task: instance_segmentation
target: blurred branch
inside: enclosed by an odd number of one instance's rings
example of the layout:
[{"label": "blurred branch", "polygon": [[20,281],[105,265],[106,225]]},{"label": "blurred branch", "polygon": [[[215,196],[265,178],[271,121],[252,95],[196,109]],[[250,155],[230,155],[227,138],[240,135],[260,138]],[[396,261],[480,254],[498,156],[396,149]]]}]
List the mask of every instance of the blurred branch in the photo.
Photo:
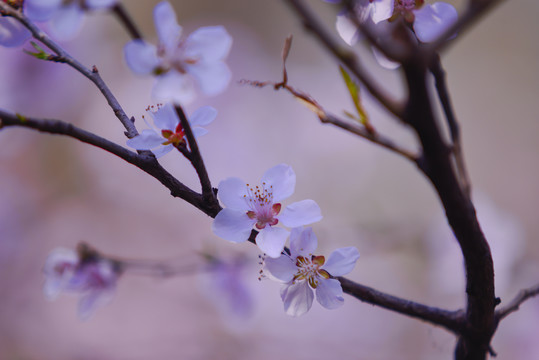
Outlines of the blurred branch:
[{"label": "blurred branch", "polygon": [[94,83],[103,95],[114,112],[115,116],[119,119],[127,131],[126,136],[130,138],[139,135],[133,123],[124,111],[117,100],[99,74],[98,69],[94,66],[91,70],[87,68],[71,56],[42,31],[21,12],[16,10],[4,2],[0,2],[0,10],[8,16],[12,16],[23,24],[32,33],[33,37],[41,42],[56,54],[53,61],[65,63],[72,67]]},{"label": "blurred branch", "polygon": [[336,57],[368,90],[387,110],[399,118],[402,116],[404,109],[403,104],[392,99],[371,77],[363,68],[360,64],[356,55],[351,51],[342,47],[328,32],[321,22],[317,19],[309,8],[300,0],[284,0],[296,13],[303,23],[304,27],[308,30]]},{"label": "blurred branch", "polygon": [[460,131],[459,125],[454,113],[446,81],[446,74],[442,66],[439,55],[436,54],[434,57],[430,67],[430,70],[434,77],[437,91],[447,121],[451,136],[454,156],[462,188],[469,198],[471,191],[471,187],[469,177],[466,168],[462,150]]},{"label": "blurred branch", "polygon": [[539,296],[539,284],[529,288],[521,290],[518,294],[508,305],[497,310],[495,315],[498,322],[513,312],[519,310],[520,305],[525,302],[525,301],[534,297]]},{"label": "blurred branch", "polygon": [[213,189],[201,153],[200,153],[196,139],[193,133],[189,122],[181,106],[174,106],[179,118],[189,145],[189,152],[190,156],[188,158],[192,165],[195,169],[199,178],[204,199],[208,204],[214,206],[216,210],[221,210]]},{"label": "blurred branch", "polygon": [[140,31],[121,2],[116,2],[111,10],[118,19],[121,24],[123,25],[130,36],[134,40],[142,40],[143,38]]},{"label": "blurred branch", "polygon": [[209,216],[214,217],[221,209],[218,203],[207,203],[202,195],[195,192],[183,184],[163,168],[152,154],[148,152],[138,154],[97,135],[79,128],[69,123],[58,120],[29,118],[18,114],[12,114],[0,109],[0,129],[12,126],[16,126],[34,129],[46,133],[64,135],[105,150],[121,158],[127,162],[139,168],[159,181],[170,190],[172,196],[180,198],[191,204],[205,213]]}]

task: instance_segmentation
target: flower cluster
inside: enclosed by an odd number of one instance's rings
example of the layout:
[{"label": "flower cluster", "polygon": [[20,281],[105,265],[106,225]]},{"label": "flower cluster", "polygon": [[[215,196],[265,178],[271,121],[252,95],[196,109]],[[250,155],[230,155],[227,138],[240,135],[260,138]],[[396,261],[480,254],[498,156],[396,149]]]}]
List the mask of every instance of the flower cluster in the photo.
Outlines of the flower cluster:
[{"label": "flower cluster", "polygon": [[170,101],[181,104],[187,104],[194,100],[196,93],[195,84],[199,86],[203,93],[210,96],[222,92],[227,86],[231,78],[231,73],[224,61],[228,55],[232,44],[232,39],[223,26],[201,27],[186,38],[182,40],[182,27],[177,23],[176,16],[172,7],[168,2],[161,2],[154,9],[154,19],[159,41],[158,47],[141,40],[133,40],[124,47],[125,60],[132,71],[138,74],[152,74],[157,77],[152,92],[153,97],[160,101]]},{"label": "flower cluster", "polygon": [[52,300],[56,299],[62,291],[80,296],[78,312],[81,319],[86,319],[91,316],[95,309],[106,304],[111,300],[115,290],[120,271],[112,261],[95,256],[84,255],[81,251],[77,252],[68,249],[60,248],[53,251],[48,257],[45,263],[43,271],[46,278],[44,286],[45,295]]}]

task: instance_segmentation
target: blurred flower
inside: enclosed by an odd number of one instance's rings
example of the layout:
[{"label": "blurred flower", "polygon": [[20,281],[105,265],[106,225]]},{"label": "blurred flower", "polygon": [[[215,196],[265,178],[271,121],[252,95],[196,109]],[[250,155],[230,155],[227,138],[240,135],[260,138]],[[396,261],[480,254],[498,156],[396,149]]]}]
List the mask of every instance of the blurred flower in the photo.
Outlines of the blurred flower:
[{"label": "blurred flower", "polygon": [[47,297],[52,300],[56,299],[61,292],[73,293],[80,296],[78,311],[80,318],[84,320],[89,318],[90,316],[97,308],[106,304],[111,300],[115,290],[118,276],[120,275],[119,270],[114,263],[109,260],[92,256],[85,258],[81,258],[81,254],[69,249],[62,248],[58,248],[51,252],[46,261],[43,269],[45,276],[44,292]]},{"label": "blurred flower", "polygon": [[50,21],[49,33],[55,38],[61,40],[67,40],[76,36],[83,24],[85,11],[90,10],[95,10],[109,8],[115,4],[117,0],[77,0],[73,1],[53,0],[24,0],[24,10],[29,19],[36,21]]},{"label": "blurred flower", "polygon": [[228,56],[232,43],[232,39],[223,26],[203,27],[199,28],[185,39],[181,39],[182,28],[177,22],[176,16],[171,4],[165,1],[158,4],[154,9],[154,20],[160,44],[157,47],[142,40],[134,40],[126,44],[124,51],[126,62],[133,72],[140,74],[151,74],[156,75],[156,81],[153,88],[153,97],[158,100],[187,104],[195,99],[195,81],[203,93],[210,96],[222,92],[227,86],[231,78],[231,72],[223,60]]},{"label": "blurred flower", "polygon": [[6,16],[0,16],[0,46],[11,47],[16,47],[22,45],[25,41],[31,37],[30,31],[14,18]]},{"label": "blurred flower", "polygon": [[219,311],[227,324],[232,324],[239,325],[247,320],[253,315],[254,307],[254,302],[253,295],[247,285],[246,276],[249,265],[247,258],[240,254],[228,258],[212,256],[206,256],[208,263],[204,274],[203,289],[208,298]]},{"label": "blurred flower", "polygon": [[281,293],[285,311],[288,315],[297,316],[303,315],[311,308],[313,301],[313,288],[316,292],[317,301],[324,307],[328,309],[335,309],[341,306],[344,301],[342,288],[339,281],[331,277],[344,275],[352,271],[359,256],[358,250],[354,247],[341,248],[332,252],[326,262],[324,256],[316,256],[312,254],[317,249],[317,238],[310,227],[305,229],[299,228],[293,228],[290,237],[290,255],[284,254],[275,259],[269,258],[265,259],[265,269],[275,278],[285,283],[282,288]]},{"label": "blurred flower", "polygon": [[[127,140],[126,144],[131,147],[138,150],[150,150],[158,157],[162,156],[169,152],[174,148],[185,144],[185,133],[177,113],[172,104],[169,103],[164,105],[151,106],[146,109],[147,113],[152,117],[154,124],[159,130],[152,127],[147,123],[150,128],[142,131],[141,134],[131,139]],[[215,109],[209,106],[204,106],[195,111],[188,120],[190,124],[195,137],[205,135],[208,131],[202,127],[209,124],[215,119],[217,112]]]},{"label": "blurred flower", "polygon": [[291,167],[285,164],[281,164],[268,169],[262,177],[261,185],[253,187],[238,178],[230,178],[220,181],[218,195],[225,208],[218,213],[212,225],[213,232],[218,236],[227,240],[238,243],[247,240],[254,226],[259,232],[255,239],[259,248],[270,257],[279,257],[284,247],[289,231],[282,228],[274,227],[280,220],[286,227],[295,227],[309,224],[321,220],[322,216],[319,206],[312,200],[303,200],[289,205],[281,212],[281,201],[291,196],[295,188],[296,176]]}]

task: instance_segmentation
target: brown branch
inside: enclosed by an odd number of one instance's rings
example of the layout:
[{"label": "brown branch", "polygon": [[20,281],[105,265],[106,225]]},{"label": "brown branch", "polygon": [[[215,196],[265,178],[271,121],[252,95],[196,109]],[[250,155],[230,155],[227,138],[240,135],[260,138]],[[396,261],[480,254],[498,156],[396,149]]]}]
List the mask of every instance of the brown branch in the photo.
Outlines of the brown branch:
[{"label": "brown branch", "polygon": [[8,16],[11,16],[20,22],[32,33],[33,37],[41,42],[56,54],[53,61],[58,62],[65,63],[79,72],[96,85],[105,98],[112,109],[115,115],[122,123],[126,130],[126,136],[130,138],[139,135],[133,123],[124,111],[115,97],[100,76],[98,71],[95,66],[91,69],[87,68],[71,56],[42,31],[21,12],[14,9],[0,0],[0,10]]},{"label": "brown branch", "polygon": [[135,39],[142,40],[143,38],[140,31],[128,13],[123,5],[119,2],[118,2],[110,9],[118,19],[119,22],[124,26],[126,30],[129,34],[131,38],[135,40]]},{"label": "brown branch", "polygon": [[498,309],[495,315],[498,322],[513,312],[519,310],[520,304],[521,306],[525,301],[534,297],[539,296],[539,284],[534,286],[526,289],[521,290],[514,299],[505,306]]},{"label": "brown branch", "polygon": [[400,118],[404,109],[403,104],[392,99],[371,77],[363,68],[360,64],[356,54],[340,45],[329,33],[320,21],[314,15],[310,9],[300,0],[284,0],[296,13],[303,23],[304,27],[308,30],[348,69],[367,89],[389,112]]},{"label": "brown branch", "polygon": [[195,192],[183,184],[163,168],[151,153],[145,152],[138,154],[95,134],[79,128],[69,123],[58,120],[46,119],[36,119],[10,113],[0,109],[0,129],[12,126],[16,126],[34,129],[46,133],[64,135],[97,147],[109,152],[144,171],[156,179],[169,189],[172,196],[181,198],[213,218],[221,208],[216,209],[217,204],[208,204],[204,199],[202,195]]}]

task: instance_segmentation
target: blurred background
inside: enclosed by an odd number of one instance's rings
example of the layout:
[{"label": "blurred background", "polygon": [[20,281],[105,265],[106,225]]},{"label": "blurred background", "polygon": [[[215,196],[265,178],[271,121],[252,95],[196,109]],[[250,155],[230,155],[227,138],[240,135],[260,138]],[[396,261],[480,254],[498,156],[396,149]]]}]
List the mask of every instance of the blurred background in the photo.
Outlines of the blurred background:
[{"label": "blurred background", "polygon": [[[257,248],[249,244],[233,245],[212,235],[210,218],[178,199],[173,198],[159,182],[110,154],[68,138],[40,134],[31,130],[10,128],[0,132],[0,360],[193,359],[451,359],[455,338],[441,329],[360,302],[346,295],[344,307],[330,312],[315,302],[310,312],[299,318],[288,317],[283,311],[277,282],[258,279]],[[457,310],[465,305],[462,260],[435,193],[424,177],[406,160],[329,125],[322,125],[309,111],[285,93],[239,85],[240,79],[280,81],[281,47],[287,34],[295,35],[288,63],[289,84],[308,93],[335,115],[353,109],[333,58],[306,33],[283,1],[200,0],[188,2],[171,1],[186,34],[201,26],[223,24],[235,40],[228,61],[234,77],[227,91],[217,97],[201,98],[186,108],[189,114],[201,105],[213,105],[220,113],[199,144],[214,186],[230,175],[257,182],[266,169],[285,161],[297,172],[296,191],[290,200],[314,199],[321,207],[325,219],[313,226],[319,240],[319,253],[328,254],[336,247],[356,246],[362,255],[349,278],[388,293],[434,306]],[[462,34],[442,55],[456,112],[462,128],[463,146],[481,223],[491,244],[496,270],[496,294],[505,304],[522,288],[537,284],[539,277],[539,254],[537,208],[539,203],[538,120],[536,108],[539,91],[538,3],[533,0],[505,1],[469,31]],[[64,295],[52,303],[44,298],[42,268],[48,253],[56,247],[72,248],[84,240],[105,254],[131,259],[176,260],[195,266],[204,250],[230,258],[242,253],[250,262],[244,279],[255,301],[250,319],[233,319],[214,303],[220,297],[207,274],[191,274],[165,279],[126,275],[121,278],[113,301],[82,323],[77,316],[77,297]],[[0,48],[0,107],[31,116],[62,119],[124,145],[123,128],[94,86],[65,65],[37,61],[18,49]],[[85,65],[96,65],[129,116],[135,116],[140,131],[145,108],[151,104],[152,78],[133,75],[123,61],[122,47],[130,38],[113,16],[99,11],[89,15],[79,37],[62,45]],[[491,344],[501,359],[539,359],[539,300],[533,299],[502,322]],[[374,127],[412,150],[416,140],[364,92],[364,101]],[[368,48],[358,46],[364,64],[395,97],[403,94],[400,72],[379,69]],[[151,11],[158,1],[123,1],[148,40],[156,39]],[[178,153],[170,153],[160,162],[180,180],[198,190],[195,172]],[[332,30],[337,9],[322,1],[308,0]]]}]

